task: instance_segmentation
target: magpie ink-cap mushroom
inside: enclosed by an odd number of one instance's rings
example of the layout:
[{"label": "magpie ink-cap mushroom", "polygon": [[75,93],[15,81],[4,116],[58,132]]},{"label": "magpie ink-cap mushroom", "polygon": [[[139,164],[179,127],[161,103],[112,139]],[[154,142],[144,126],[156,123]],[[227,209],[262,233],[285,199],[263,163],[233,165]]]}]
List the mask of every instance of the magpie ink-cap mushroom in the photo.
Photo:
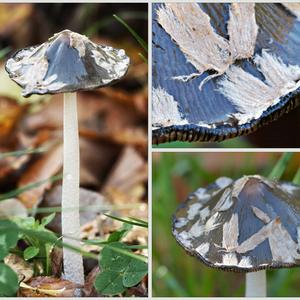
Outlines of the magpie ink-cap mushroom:
[{"label": "magpie ink-cap mushroom", "polygon": [[152,143],[156,144],[174,141],[220,141],[251,133],[284,115],[300,104],[300,58],[298,54],[300,47],[300,28],[299,9],[285,4],[265,3],[184,3],[175,3],[153,4],[153,55],[152,126]]},{"label": "magpie ink-cap mushroom", "polygon": [[113,83],[118,80],[126,74],[129,64],[129,59],[123,49],[116,49],[109,46],[98,45],[89,40],[86,36],[67,30],[56,34],[43,44],[23,49],[19,51],[11,58],[6,62],[6,69],[11,79],[13,80],[23,88],[22,96],[27,97],[33,94],[45,94],[68,93],[80,90],[89,90],[108,85]]},{"label": "magpie ink-cap mushroom", "polygon": [[[80,236],[79,209],[79,143],[77,109],[76,90],[89,90],[109,85],[117,81],[125,75],[129,66],[129,58],[123,49],[116,49],[109,46],[97,45],[84,36],[69,30],[64,30],[50,38],[44,43],[38,46],[29,47],[19,51],[6,62],[6,69],[11,79],[23,88],[22,95],[27,97],[33,94],[51,94],[64,93],[64,153],[62,199],[62,227],[63,241],[77,247],[81,246],[79,240]],[[84,284],[84,276],[82,258],[81,254],[64,249],[64,274],[66,279],[80,284]]]},{"label": "magpie ink-cap mushroom", "polygon": [[187,200],[177,210],[173,219],[173,234],[180,245],[190,254],[197,257],[206,265],[227,271],[244,272],[254,272],[265,269],[271,269],[300,266],[300,187],[291,183],[273,181],[258,175],[246,176],[236,180],[225,177],[219,178],[206,188],[200,188],[190,195]]}]

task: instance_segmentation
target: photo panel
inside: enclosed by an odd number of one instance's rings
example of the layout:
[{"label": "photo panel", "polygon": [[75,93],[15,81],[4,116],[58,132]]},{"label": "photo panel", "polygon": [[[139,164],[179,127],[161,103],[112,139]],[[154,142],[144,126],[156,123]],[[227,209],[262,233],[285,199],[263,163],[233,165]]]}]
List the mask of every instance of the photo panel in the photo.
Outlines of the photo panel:
[{"label": "photo panel", "polygon": [[300,146],[300,140],[293,137],[299,130],[299,94],[300,64],[299,57],[300,37],[299,4],[279,3],[222,3],[168,2],[166,3],[153,3],[152,8],[152,140],[154,147],[186,147],[281,148],[296,148]]},{"label": "photo panel", "polygon": [[153,297],[273,297],[279,296],[290,297],[299,296],[298,270],[300,258],[299,249],[300,209],[300,157],[299,153],[261,152],[214,152],[186,153],[163,152],[153,153],[152,190],[153,199],[152,214],[152,237],[153,241],[152,252],[152,281]]},{"label": "photo panel", "polygon": [[148,53],[148,3],[124,3],[0,3],[0,77],[0,297],[148,297]]}]

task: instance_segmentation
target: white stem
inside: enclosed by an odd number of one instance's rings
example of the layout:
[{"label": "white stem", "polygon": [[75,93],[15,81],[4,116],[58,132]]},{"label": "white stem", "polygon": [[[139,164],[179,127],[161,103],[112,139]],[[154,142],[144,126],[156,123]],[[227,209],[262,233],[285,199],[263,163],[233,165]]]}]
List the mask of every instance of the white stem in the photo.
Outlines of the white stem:
[{"label": "white stem", "polygon": [[[79,161],[79,137],[78,128],[77,105],[77,100],[76,93],[64,93],[64,129],[63,133],[64,143],[63,178],[62,195],[62,226],[63,242],[70,244],[79,248],[81,243],[77,240],[80,238],[80,226],[79,203],[79,172],[80,168]],[[64,274],[66,279],[79,284],[84,284],[84,279],[83,262],[82,255],[64,248],[63,251],[63,258]],[[76,239],[67,238],[72,237]]]},{"label": "white stem", "polygon": [[266,297],[266,272],[265,270],[261,270],[261,271],[246,273],[246,291],[245,296],[248,297]]}]

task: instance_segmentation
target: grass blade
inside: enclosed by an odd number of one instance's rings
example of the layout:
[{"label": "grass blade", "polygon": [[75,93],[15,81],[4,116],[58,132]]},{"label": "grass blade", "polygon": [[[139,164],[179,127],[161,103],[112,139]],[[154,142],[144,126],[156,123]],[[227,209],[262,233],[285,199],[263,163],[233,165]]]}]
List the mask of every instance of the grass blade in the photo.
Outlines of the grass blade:
[{"label": "grass blade", "polygon": [[142,222],[132,221],[127,219],[121,218],[107,214],[103,214],[106,216],[113,219],[123,222],[123,223],[127,223],[133,225],[142,227],[146,227],[147,229],[148,225],[149,224]]},{"label": "grass blade", "polygon": [[2,48],[0,51],[0,59],[3,59],[11,50],[11,48],[9,47],[4,47],[6,48]]},{"label": "grass blade", "polygon": [[41,147],[39,148],[27,149],[23,150],[8,152],[0,153],[0,159],[6,158],[11,156],[15,156],[16,157],[28,154],[34,154],[46,152],[48,149],[48,147]]},{"label": "grass blade", "polygon": [[121,18],[115,14],[112,16],[125,27],[132,35],[143,49],[147,52],[148,52],[148,47],[146,43],[131,27]]},{"label": "grass blade", "polygon": [[29,184],[11,191],[0,195],[0,201],[7,199],[9,199],[15,197],[24,192],[35,188],[48,182],[54,182],[59,180],[64,176],[61,174],[59,175],[53,176],[46,179]]},{"label": "grass blade", "polygon": [[138,53],[138,54],[143,61],[147,64],[148,64],[148,60],[142,53]]},{"label": "grass blade", "polygon": [[[46,243],[54,244],[62,248],[62,247],[67,248],[73,251],[80,253],[85,256],[94,259],[98,260],[98,255],[85,251],[80,248],[74,246],[70,244],[66,243],[63,242],[62,239],[57,238],[55,234],[49,231],[49,233],[47,232],[43,232],[36,230],[24,229],[19,227],[19,231],[29,236],[30,236],[34,237],[43,242]],[[147,257],[146,257],[142,255],[138,255],[126,250],[114,247],[108,244],[99,244],[100,247],[107,247],[115,251],[128,256],[135,259],[145,262],[147,262]]]},{"label": "grass blade", "polygon": [[[102,19],[97,21],[84,31],[84,35],[90,37],[97,33],[100,30],[111,25],[115,20],[110,16],[109,17],[103,18]],[[147,21],[148,19],[148,14],[146,13],[142,13],[141,11],[137,12],[131,11],[121,11],[123,12],[119,12],[119,17],[120,17],[124,20],[140,20]]]},{"label": "grass blade", "polygon": [[[134,203],[135,204],[114,205],[97,205],[79,206],[79,211],[82,212],[97,212],[102,213],[106,211],[110,211],[112,210],[114,211],[131,209],[139,207],[138,206],[138,205]],[[44,207],[32,208],[26,209],[30,212],[35,215],[35,214],[40,213],[58,213],[62,211],[62,207],[60,206],[55,206],[51,207]],[[78,207],[71,207],[67,208],[64,208],[64,211],[73,211],[78,209]]]},{"label": "grass blade", "polygon": [[156,277],[156,281],[160,281],[164,283],[172,292],[175,297],[186,297],[187,293],[185,289],[183,288],[181,284],[177,279],[167,268],[168,267],[161,265],[163,266],[159,266],[154,272],[154,277]]},{"label": "grass blade", "polygon": [[293,183],[297,185],[300,185],[300,167],[299,167],[293,179]]},{"label": "grass blade", "polygon": [[141,223],[148,226],[148,222],[141,219],[136,218],[132,217],[129,217],[129,219],[130,219],[137,222]]},{"label": "grass blade", "polygon": [[284,152],[281,157],[276,164],[272,170],[268,177],[271,179],[275,180],[279,180],[282,176],[287,167],[287,166],[291,159],[293,155],[293,153],[289,152]]}]

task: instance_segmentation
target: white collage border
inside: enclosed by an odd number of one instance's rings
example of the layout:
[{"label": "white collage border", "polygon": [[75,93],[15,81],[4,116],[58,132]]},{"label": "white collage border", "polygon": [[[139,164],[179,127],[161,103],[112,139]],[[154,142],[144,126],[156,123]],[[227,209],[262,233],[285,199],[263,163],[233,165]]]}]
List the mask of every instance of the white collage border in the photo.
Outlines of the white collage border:
[{"label": "white collage border", "polygon": [[[103,0],[105,1],[93,0],[86,1],[78,0],[51,0],[53,1],[45,0],[33,0],[29,1],[15,0],[2,0],[1,3],[79,3],[148,3],[148,47],[149,45],[148,54],[148,219],[149,225],[148,229],[149,233],[148,242],[148,252],[149,250],[148,259],[149,264],[148,271],[149,269],[148,281],[149,291],[148,298],[152,299],[152,204],[152,153],[161,152],[181,152],[192,153],[211,152],[215,153],[222,152],[300,152],[300,148],[152,148],[151,127],[151,101],[152,79],[152,3],[173,2],[192,2],[217,3],[240,2],[272,3],[279,2],[291,2],[300,3],[300,0],[278,1],[265,0],[259,1],[249,1],[245,0],[237,1],[231,1],[221,0],[217,1],[211,0],[204,1],[182,0],[170,0],[166,1],[162,0]],[[214,297],[196,297],[190,298],[186,297],[176,298],[179,299],[221,299]],[[166,300],[175,298],[167,297],[153,297],[155,299],[161,299]],[[87,299],[107,299],[107,297],[91,297]],[[225,299],[245,299],[241,297],[228,297]],[[279,300],[288,298],[277,297],[269,298]],[[21,299],[16,297],[11,297],[9,298],[2,298],[5,299]],[[137,297],[134,299],[148,299],[146,298],[141,298]],[[123,299],[133,299],[124,297]],[[46,299],[44,298],[34,298],[37,299]],[[57,297],[56,299],[65,299]]]}]

